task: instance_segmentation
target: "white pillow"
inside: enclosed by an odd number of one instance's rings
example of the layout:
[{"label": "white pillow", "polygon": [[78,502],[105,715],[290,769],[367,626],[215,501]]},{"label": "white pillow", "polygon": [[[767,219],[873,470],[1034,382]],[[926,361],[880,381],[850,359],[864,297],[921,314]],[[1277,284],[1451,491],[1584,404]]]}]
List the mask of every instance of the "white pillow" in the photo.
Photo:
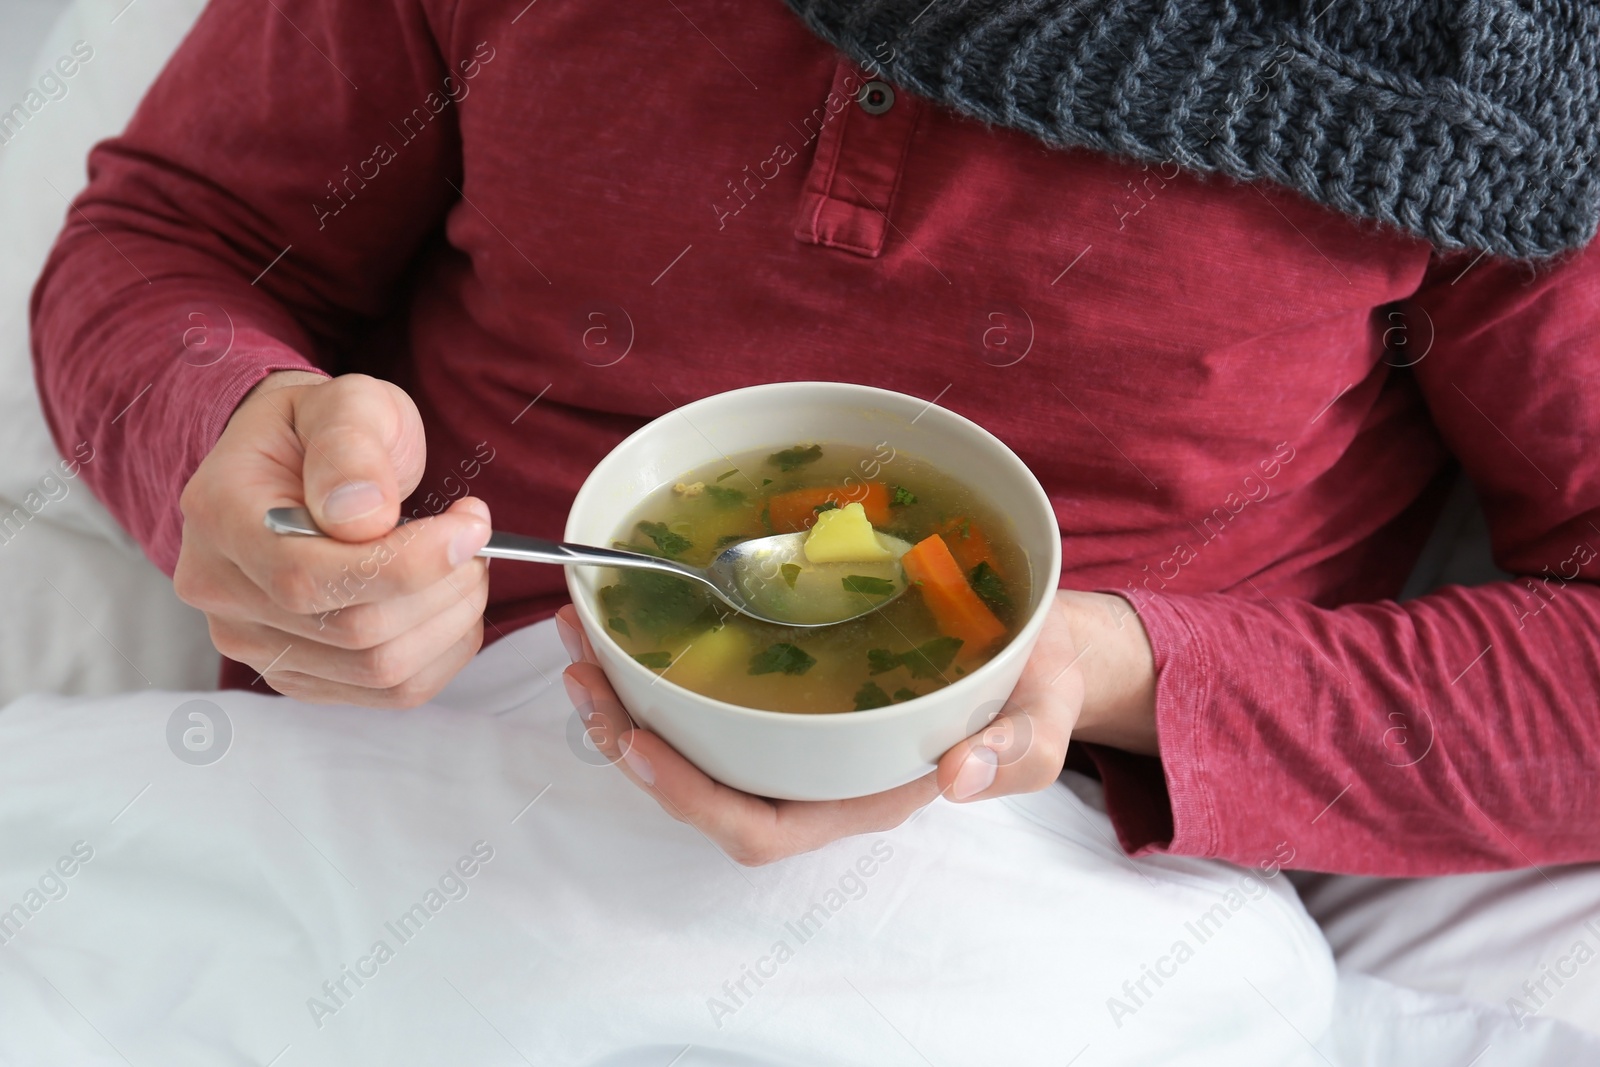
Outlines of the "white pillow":
[{"label": "white pillow", "polygon": [[[25,692],[102,693],[153,687],[187,689],[214,688],[218,661],[201,616],[177,600],[167,577],[154,567],[79,478],[67,478],[40,409],[29,352],[27,301],[72,199],[86,183],[85,159],[92,144],[122,130],[137,103],[203,7],[203,0],[142,0],[124,10],[125,0],[79,0],[65,11],[23,73],[34,94],[0,100],[0,114],[19,102],[28,114],[20,128],[7,127],[0,153],[0,347],[0,520],[21,505],[32,518],[16,518],[0,534],[0,611],[9,622],[0,626],[0,705]],[[14,8],[0,17],[6,23],[18,16]]]},{"label": "white pillow", "polygon": [[[0,496],[21,503],[45,476],[59,476],[59,455],[46,426],[34,382],[29,346],[28,304],[32,288],[67,214],[68,202],[86,185],[86,157],[94,143],[121,132],[142,96],[202,10],[205,0],[142,0],[128,7],[125,0],[78,0],[65,11],[28,67],[32,95],[0,102],[0,112],[8,112],[13,104],[36,107],[19,129],[5,127],[6,144],[0,145],[0,246]],[[68,494],[39,513],[50,520],[107,538],[136,554],[134,543],[80,481],[67,481]],[[60,70],[75,68],[71,77],[60,77]],[[65,56],[73,60],[59,68],[55,64]]]}]

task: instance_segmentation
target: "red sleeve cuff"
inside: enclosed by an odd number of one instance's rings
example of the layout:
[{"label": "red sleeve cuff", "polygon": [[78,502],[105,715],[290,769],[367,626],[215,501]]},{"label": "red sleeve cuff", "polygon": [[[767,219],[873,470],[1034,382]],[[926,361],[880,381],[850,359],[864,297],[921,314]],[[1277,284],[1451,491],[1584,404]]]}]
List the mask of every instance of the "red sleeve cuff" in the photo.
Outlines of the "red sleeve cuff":
[{"label": "red sleeve cuff", "polygon": [[1218,854],[1215,806],[1205,776],[1203,728],[1211,703],[1212,660],[1189,615],[1174,598],[1151,595],[1127,597],[1144,626],[1152,646],[1156,676],[1156,715],[1160,757],[1143,756],[1089,743],[1081,746],[1094,763],[1102,781],[1107,809],[1122,847],[1132,856],[1163,853],[1202,856]]}]

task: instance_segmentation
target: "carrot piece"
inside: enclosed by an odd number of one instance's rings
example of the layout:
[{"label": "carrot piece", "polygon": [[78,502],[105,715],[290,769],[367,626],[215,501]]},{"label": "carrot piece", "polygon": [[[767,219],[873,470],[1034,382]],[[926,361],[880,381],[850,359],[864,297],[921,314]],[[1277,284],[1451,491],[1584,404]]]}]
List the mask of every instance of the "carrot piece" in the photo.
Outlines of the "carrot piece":
[{"label": "carrot piece", "polygon": [[850,503],[861,502],[868,521],[875,526],[887,525],[890,519],[889,504],[890,497],[887,485],[879,481],[846,485],[803,488],[773,495],[768,502],[768,513],[774,532],[794,532],[806,529],[813,525],[817,516],[816,508],[828,502],[841,507]]},{"label": "carrot piece", "polygon": [[938,526],[934,531],[944,538],[952,554],[963,570],[968,575],[981,563],[986,562],[1001,578],[1005,576],[991,543],[984,530],[976,523],[966,517],[957,517]]},{"label": "carrot piece", "polygon": [[907,578],[917,585],[942,634],[962,640],[962,656],[984,651],[1006,632],[1006,627],[972,590],[966,575],[943,537],[935,533],[914,546],[900,559]]}]

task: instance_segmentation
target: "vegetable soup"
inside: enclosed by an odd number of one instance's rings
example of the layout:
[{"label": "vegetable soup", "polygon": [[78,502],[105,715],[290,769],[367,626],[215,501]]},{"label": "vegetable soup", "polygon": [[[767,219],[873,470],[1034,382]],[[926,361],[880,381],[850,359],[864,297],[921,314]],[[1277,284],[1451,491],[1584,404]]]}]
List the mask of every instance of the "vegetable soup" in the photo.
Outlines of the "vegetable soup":
[{"label": "vegetable soup", "polygon": [[[903,571],[907,592],[865,615],[834,626],[815,628],[779,626],[739,615],[694,582],[647,570],[611,571],[599,591],[600,615],[611,634],[638,662],[685,688],[740,706],[796,713],[830,713],[875,708],[911,699],[948,684],[987,661],[1013,638],[1029,614],[1031,569],[1006,520],[973,491],[917,458],[895,452],[886,442],[873,448],[804,443],[709,464],[656,491],[636,510],[615,544],[703,567],[732,544],[777,533],[806,531],[805,560],[852,564],[841,583],[852,596],[888,596]],[[804,590],[805,566],[787,563],[773,580]],[[912,546],[895,563],[892,537]]]}]

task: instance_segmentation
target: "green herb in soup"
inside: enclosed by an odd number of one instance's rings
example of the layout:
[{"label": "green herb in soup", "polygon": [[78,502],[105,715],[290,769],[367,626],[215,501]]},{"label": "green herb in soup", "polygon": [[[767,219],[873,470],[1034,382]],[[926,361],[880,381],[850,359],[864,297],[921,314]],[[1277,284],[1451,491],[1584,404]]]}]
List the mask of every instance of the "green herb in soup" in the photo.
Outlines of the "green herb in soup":
[{"label": "green herb in soup", "polygon": [[[872,448],[808,442],[736,456],[693,473],[651,495],[627,524],[617,545],[704,566],[732,544],[774,533],[807,532],[804,556],[779,568],[772,580],[805,596],[810,567],[843,565],[829,580],[834,593],[884,603],[867,614],[832,627],[804,628],[767,624],[732,612],[693,582],[649,571],[613,572],[599,593],[608,632],[634,658],[666,679],[716,699],[754,708],[801,713],[866,711],[910,700],[946,685],[987,661],[1016,634],[1032,597],[1030,564],[1011,536],[1010,526],[980,495],[928,464],[884,445]],[[913,545],[897,563],[884,533]],[[909,587],[903,595],[889,600],[899,584],[887,574],[902,574]]]},{"label": "green herb in soup", "polygon": [[815,462],[822,457],[822,449],[820,445],[814,444],[809,446],[796,446],[773,454],[767,457],[768,462],[775,465],[782,471],[791,471],[799,467]]}]

